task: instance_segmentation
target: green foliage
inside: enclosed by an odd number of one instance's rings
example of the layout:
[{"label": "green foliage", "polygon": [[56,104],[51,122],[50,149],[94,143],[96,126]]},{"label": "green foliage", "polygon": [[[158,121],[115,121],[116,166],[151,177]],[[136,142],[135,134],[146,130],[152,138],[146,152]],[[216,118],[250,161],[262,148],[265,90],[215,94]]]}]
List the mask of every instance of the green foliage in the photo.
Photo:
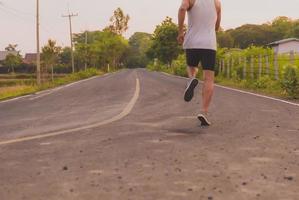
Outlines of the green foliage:
[{"label": "green foliage", "polygon": [[293,20],[287,17],[278,17],[269,23],[258,25],[250,24],[246,24],[236,28],[237,29],[231,29],[224,31],[222,31],[217,34],[219,46],[223,48],[223,47],[232,48],[239,48],[244,49],[252,45],[259,46],[264,46],[272,42],[283,39],[293,37],[299,37],[299,20]]},{"label": "green foliage", "polygon": [[167,64],[171,66],[173,60],[177,58],[178,56],[182,51],[182,50],[176,39],[178,34],[178,25],[174,23],[170,17],[167,17],[161,24],[156,27],[152,40],[152,44],[150,48],[147,53],[148,57],[152,59],[158,58],[163,64]]},{"label": "green foliage", "polygon": [[252,57],[257,57],[261,55],[263,56],[265,55],[269,55],[273,56],[274,54],[273,49],[271,48],[265,47],[267,48],[263,47],[259,47],[251,45],[252,46],[250,46],[242,52],[241,56],[249,57],[254,56]]},{"label": "green foliage", "polygon": [[234,39],[229,32],[219,31],[217,34],[217,38],[219,47],[224,48],[224,47],[229,48],[233,48],[234,44]]},{"label": "green foliage", "polygon": [[265,89],[269,87],[269,84],[270,86],[272,81],[274,81],[268,76],[264,76],[260,78],[255,82],[254,83],[254,87],[260,89]]},{"label": "green foliage", "polygon": [[15,73],[14,72],[15,67],[16,67],[22,63],[22,60],[21,55],[17,54],[17,55],[11,53],[7,55],[3,63],[4,65],[9,67],[11,72]]},{"label": "green foliage", "polygon": [[128,48],[128,41],[122,36],[114,33],[108,30],[100,31],[88,32],[88,42],[89,43],[85,44],[85,33],[76,34],[74,40],[75,41],[76,53],[79,57],[79,65],[83,65],[86,60],[88,66],[100,67],[104,68],[108,64],[115,66],[120,66],[124,59],[123,57]]},{"label": "green foliage", "polygon": [[63,48],[58,56],[59,56],[58,59],[59,59],[59,63],[64,66],[69,67],[71,66],[71,49],[70,47],[67,47]]},{"label": "green foliage", "polygon": [[[233,49],[219,48],[217,55],[218,60],[224,61],[226,66],[225,70],[219,74],[217,72],[218,81],[226,83],[229,82],[230,86],[234,84],[239,86],[243,88],[250,89],[256,91],[264,91],[271,94],[275,92],[275,95],[279,93],[283,96],[296,97],[296,89],[294,81],[298,80],[299,74],[296,75],[296,70],[291,70],[289,66],[283,67],[289,64],[290,60],[290,56],[282,54],[278,56],[278,76],[284,80],[280,81],[275,79],[274,57],[274,53],[272,49],[268,48],[259,47],[251,46],[246,49],[242,50],[238,49]],[[228,62],[230,65],[230,75],[228,80],[227,76],[227,66]],[[253,74],[254,78],[252,80],[251,73],[251,63],[253,60]],[[268,71],[266,68],[266,55],[268,59]],[[261,75],[259,69],[260,61],[262,65]],[[244,64],[246,67],[246,73],[244,78]],[[297,60],[299,57],[296,57]]]},{"label": "green foliage", "polygon": [[47,44],[42,48],[42,52],[41,59],[46,67],[50,66],[51,68],[58,60],[58,56],[61,51],[61,47],[57,46],[56,45],[56,41],[50,39]]},{"label": "green foliage", "polygon": [[284,74],[282,82],[281,80],[282,87],[289,96],[294,98],[298,97],[299,93],[299,79],[296,72],[296,67],[292,66],[287,66],[285,69]]},{"label": "green foliage", "polygon": [[186,58],[184,54],[181,54],[177,59],[173,61],[172,70],[173,68],[173,73],[176,75],[187,77],[188,76],[186,68],[187,67],[186,62]]},{"label": "green foliage", "polygon": [[130,68],[142,67],[146,67],[149,62],[149,60],[146,54],[146,53],[151,45],[151,34],[139,32],[135,32],[129,39],[129,47],[128,52],[126,55],[126,60],[125,58],[126,66]]}]

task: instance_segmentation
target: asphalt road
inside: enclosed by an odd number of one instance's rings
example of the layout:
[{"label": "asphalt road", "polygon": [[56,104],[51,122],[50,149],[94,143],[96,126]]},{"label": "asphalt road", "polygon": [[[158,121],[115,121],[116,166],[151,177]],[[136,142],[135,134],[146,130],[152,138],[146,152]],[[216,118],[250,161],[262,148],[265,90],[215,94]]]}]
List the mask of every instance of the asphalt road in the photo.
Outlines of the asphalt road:
[{"label": "asphalt road", "polygon": [[214,124],[208,128],[201,128],[196,117],[199,111],[200,95],[200,88],[191,103],[184,103],[183,96],[186,79],[144,70],[124,70],[117,73],[95,78],[67,86],[14,100],[0,103],[0,200],[130,200],[250,200],[254,199],[269,200],[299,200],[299,106],[275,100],[218,87],[211,108],[211,120]]}]

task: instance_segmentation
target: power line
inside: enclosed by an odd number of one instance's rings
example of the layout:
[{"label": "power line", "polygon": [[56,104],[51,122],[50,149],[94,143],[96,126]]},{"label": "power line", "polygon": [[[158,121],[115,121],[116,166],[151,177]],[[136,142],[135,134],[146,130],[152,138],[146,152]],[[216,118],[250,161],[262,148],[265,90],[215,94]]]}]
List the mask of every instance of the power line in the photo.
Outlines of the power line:
[{"label": "power line", "polygon": [[[29,23],[33,25],[34,24],[36,23],[32,20],[35,18],[35,15],[31,14],[30,15],[30,19],[20,15],[16,9],[15,11],[12,9],[6,9],[9,7],[4,7],[3,4],[0,3],[0,10],[1,10],[11,16],[15,17],[15,18],[20,20],[20,21]],[[55,32],[51,31],[53,28],[45,26],[44,24],[40,24],[40,26],[41,30],[49,34],[53,34]],[[29,14],[25,16],[29,17],[27,16],[29,16]]]}]

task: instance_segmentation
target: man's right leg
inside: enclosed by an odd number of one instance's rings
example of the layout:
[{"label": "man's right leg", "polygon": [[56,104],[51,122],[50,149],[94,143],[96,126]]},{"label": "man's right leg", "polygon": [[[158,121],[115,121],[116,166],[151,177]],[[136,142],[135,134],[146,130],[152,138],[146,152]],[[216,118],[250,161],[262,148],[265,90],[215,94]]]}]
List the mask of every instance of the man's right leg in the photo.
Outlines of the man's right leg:
[{"label": "man's right leg", "polygon": [[188,64],[187,70],[188,76],[190,79],[187,85],[184,96],[184,100],[189,103],[192,99],[194,95],[194,90],[198,84],[198,80],[196,78],[198,71],[198,65],[200,60],[197,54],[196,50],[192,49],[186,49],[186,54],[187,66]]},{"label": "man's right leg", "polygon": [[190,79],[188,83],[187,84],[186,91],[185,89],[184,99],[186,102],[190,102],[192,99],[194,95],[194,90],[198,84],[199,83],[197,79],[196,80],[196,76],[198,72],[198,68],[196,67],[188,67],[187,69],[188,75]]}]

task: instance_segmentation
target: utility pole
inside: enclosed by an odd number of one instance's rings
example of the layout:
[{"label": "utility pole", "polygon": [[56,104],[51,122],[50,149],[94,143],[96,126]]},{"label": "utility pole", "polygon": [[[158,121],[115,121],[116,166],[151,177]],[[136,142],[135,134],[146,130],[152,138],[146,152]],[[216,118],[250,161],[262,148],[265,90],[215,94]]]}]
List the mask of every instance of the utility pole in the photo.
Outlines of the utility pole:
[{"label": "utility pole", "polygon": [[86,59],[87,55],[87,51],[88,39],[88,31],[86,31],[85,34],[85,49],[86,47],[85,52],[85,72],[87,69],[87,57]]},{"label": "utility pole", "polygon": [[64,15],[61,17],[68,17],[69,19],[70,29],[70,33],[71,47],[71,51],[72,67],[72,71],[74,74],[75,70],[74,59],[74,54],[73,49],[74,51],[73,43],[73,39],[72,24],[72,17],[75,17],[79,15],[77,14],[72,14],[74,13],[70,14],[70,12],[68,15]]},{"label": "utility pole", "polygon": [[36,74],[37,72],[37,84],[40,85],[41,83],[41,70],[40,53],[40,35],[39,28],[40,24],[39,17],[39,0],[36,0],[36,33],[37,49],[37,55],[36,60],[37,70]]}]

